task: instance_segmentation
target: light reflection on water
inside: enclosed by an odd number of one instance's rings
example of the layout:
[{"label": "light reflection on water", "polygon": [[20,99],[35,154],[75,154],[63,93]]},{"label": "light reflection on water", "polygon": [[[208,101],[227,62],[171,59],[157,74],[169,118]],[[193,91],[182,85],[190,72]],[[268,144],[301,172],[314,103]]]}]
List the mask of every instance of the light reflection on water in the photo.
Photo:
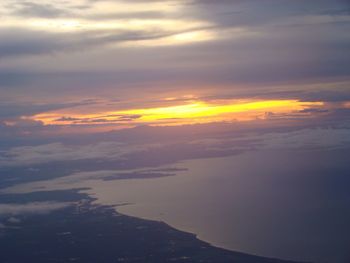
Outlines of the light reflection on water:
[{"label": "light reflection on water", "polygon": [[267,256],[299,260],[310,260],[324,262],[346,262],[350,257],[347,247],[350,242],[350,194],[347,187],[350,182],[349,173],[350,169],[346,159],[345,150],[321,151],[286,151],[267,150],[246,153],[237,156],[186,161],[177,165],[188,169],[188,171],[182,171],[176,176],[143,180],[89,181],[83,185],[92,187],[88,192],[98,198],[98,203],[108,204],[127,203],[133,204],[117,207],[118,211],[133,216],[163,221],[179,229],[198,234],[199,238],[218,246],[244,252]]}]

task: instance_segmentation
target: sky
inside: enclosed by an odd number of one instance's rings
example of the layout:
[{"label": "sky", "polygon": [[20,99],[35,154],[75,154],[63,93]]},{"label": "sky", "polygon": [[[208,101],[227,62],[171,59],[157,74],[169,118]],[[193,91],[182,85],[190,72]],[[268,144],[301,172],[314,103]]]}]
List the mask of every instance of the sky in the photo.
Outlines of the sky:
[{"label": "sky", "polygon": [[[310,113],[349,108],[350,94],[349,82],[350,6],[348,1],[321,0],[317,1],[263,0],[233,1],[189,0],[149,1],[138,0],[128,1],[91,0],[65,1],[34,0],[30,1],[5,0],[0,3],[1,24],[0,29],[0,128],[2,134],[18,134],[22,135],[105,131],[144,125],[174,125],[221,121],[265,119],[273,113],[280,114]],[[259,110],[249,104],[260,103]]]}]

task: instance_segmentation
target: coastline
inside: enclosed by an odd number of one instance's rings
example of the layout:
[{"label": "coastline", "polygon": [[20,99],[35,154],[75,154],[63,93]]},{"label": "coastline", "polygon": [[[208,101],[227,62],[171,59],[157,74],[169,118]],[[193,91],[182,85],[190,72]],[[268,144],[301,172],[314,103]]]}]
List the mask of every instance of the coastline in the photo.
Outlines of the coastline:
[{"label": "coastline", "polygon": [[[12,194],[2,195],[2,202],[10,203],[11,199],[16,199],[17,203],[48,201],[64,201],[75,202],[70,207],[44,214],[37,214],[17,215],[18,223],[10,223],[5,219],[12,215],[0,215],[0,222],[7,222],[5,227],[1,228],[0,243],[6,252],[1,255],[2,262],[9,262],[13,263],[22,262],[23,258],[37,262],[47,262],[46,255],[50,255],[57,262],[69,262],[66,260],[77,262],[113,262],[112,258],[119,258],[120,262],[213,262],[282,263],[291,263],[296,261],[282,260],[262,257],[233,251],[217,247],[199,239],[195,234],[182,231],[174,228],[163,222],[142,219],[116,212],[114,207],[91,204],[95,199],[79,192],[79,189],[70,190],[56,191],[27,194]],[[44,250],[39,253],[34,253],[37,247]],[[14,254],[19,248],[21,253]],[[8,228],[17,224],[17,228]],[[98,255],[103,255],[101,261]],[[35,240],[31,239],[35,235]]]}]

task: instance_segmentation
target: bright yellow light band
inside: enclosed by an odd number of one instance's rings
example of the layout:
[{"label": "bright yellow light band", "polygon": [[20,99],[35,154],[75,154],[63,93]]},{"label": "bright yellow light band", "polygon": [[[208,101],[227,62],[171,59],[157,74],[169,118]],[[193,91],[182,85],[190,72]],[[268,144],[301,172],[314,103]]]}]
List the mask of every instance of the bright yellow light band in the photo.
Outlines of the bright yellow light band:
[{"label": "bright yellow light band", "polygon": [[230,113],[248,112],[257,111],[286,111],[300,110],[306,107],[304,106],[319,105],[323,104],[319,102],[307,103],[300,102],[296,100],[269,100],[267,101],[247,102],[224,105],[212,105],[202,102],[197,102],[192,104],[157,108],[131,110],[118,112],[122,114],[137,114],[142,115],[141,119],[145,121],[154,121],[164,119],[178,119],[211,117],[213,116],[226,115]]},{"label": "bright yellow light band", "polygon": [[[100,112],[92,114],[61,112],[54,112],[36,115],[33,119],[42,121],[46,125],[54,124],[59,125],[90,124],[122,123],[130,125],[131,124],[149,123],[155,125],[177,125],[195,123],[203,123],[217,121],[230,121],[234,120],[241,121],[253,120],[259,118],[263,118],[267,111],[277,114],[299,112],[305,109],[313,107],[320,107],[325,104],[322,102],[301,102],[297,100],[266,100],[264,101],[229,101],[218,103],[208,103],[201,101],[194,101],[188,104],[150,108],[145,108],[115,111]],[[127,116],[135,116],[130,118]]]}]

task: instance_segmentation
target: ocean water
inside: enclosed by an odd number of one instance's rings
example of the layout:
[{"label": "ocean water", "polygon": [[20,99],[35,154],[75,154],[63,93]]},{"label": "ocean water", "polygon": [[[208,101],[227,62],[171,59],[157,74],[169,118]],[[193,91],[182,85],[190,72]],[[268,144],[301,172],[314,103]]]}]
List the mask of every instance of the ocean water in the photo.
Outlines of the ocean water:
[{"label": "ocean water", "polygon": [[186,171],[177,172],[176,176],[149,179],[105,181],[93,180],[83,184],[92,188],[86,192],[98,198],[97,203],[108,204],[124,204],[116,208],[119,212],[133,216],[166,222],[176,228],[197,234],[199,238],[217,246],[258,255],[288,259],[324,262],[350,262],[350,168],[349,161],[350,151],[342,149],[324,149],[302,150],[268,150],[252,151],[229,157],[190,160],[175,164],[179,168],[186,168]]},{"label": "ocean water", "polygon": [[104,180],[102,176],[124,171],[98,171],[90,173],[75,174],[55,179],[20,184],[5,190],[5,192],[20,193],[78,188],[88,188],[84,192],[96,198],[96,203],[106,205],[116,205],[117,211],[132,216],[165,222],[178,229],[196,234],[199,238],[217,246],[237,251],[264,256],[304,261],[346,263],[350,262],[350,148],[339,145],[331,147],[309,146],[286,147],[282,148],[271,147],[258,150],[250,150],[233,156],[190,160],[180,162],[157,168],[178,168],[173,176],[150,178]]}]

